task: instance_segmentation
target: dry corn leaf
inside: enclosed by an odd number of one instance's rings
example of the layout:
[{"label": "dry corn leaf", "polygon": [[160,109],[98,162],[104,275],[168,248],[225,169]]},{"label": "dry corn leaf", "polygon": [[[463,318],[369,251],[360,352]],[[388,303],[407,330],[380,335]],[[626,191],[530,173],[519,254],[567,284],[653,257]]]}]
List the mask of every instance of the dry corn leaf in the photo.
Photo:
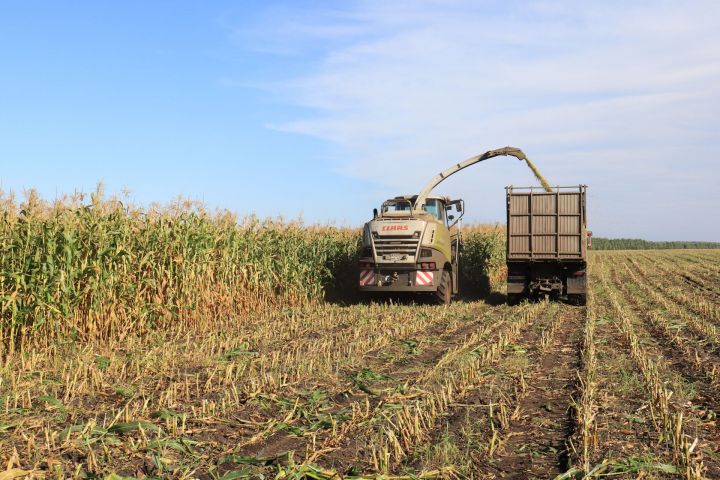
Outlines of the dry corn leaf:
[{"label": "dry corn leaf", "polygon": [[8,480],[25,477],[25,476],[29,475],[34,472],[31,470],[26,470],[18,468],[13,468],[0,473],[0,480]]}]

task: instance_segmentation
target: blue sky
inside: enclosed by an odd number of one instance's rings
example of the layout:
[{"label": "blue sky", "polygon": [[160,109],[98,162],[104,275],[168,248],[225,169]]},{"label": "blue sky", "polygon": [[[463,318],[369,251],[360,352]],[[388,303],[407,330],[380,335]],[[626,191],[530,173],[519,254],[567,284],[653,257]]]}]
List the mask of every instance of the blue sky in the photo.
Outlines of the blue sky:
[{"label": "blue sky", "polygon": [[[385,196],[417,192],[430,177],[450,164],[486,150],[510,144],[524,149],[553,184],[589,184],[590,227],[599,235],[673,239],[720,240],[718,216],[720,167],[720,4],[715,1],[669,2],[655,1],[579,3],[567,1],[519,2],[452,0],[313,2],[104,2],[5,0],[0,3],[0,177],[4,191],[36,188],[46,197],[90,189],[101,179],[110,193],[128,189],[136,203],[167,202],[179,194],[237,212],[359,225]],[[468,221],[503,221],[505,184],[532,184],[532,176],[520,162],[499,158],[477,166],[443,184],[438,192],[466,198]]]}]

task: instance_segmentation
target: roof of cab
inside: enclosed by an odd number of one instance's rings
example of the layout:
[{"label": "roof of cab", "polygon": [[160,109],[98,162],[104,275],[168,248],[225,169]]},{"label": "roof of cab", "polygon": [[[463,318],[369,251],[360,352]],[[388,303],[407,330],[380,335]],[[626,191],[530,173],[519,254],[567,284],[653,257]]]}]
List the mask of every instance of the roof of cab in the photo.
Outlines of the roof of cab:
[{"label": "roof of cab", "polygon": [[[400,195],[385,201],[401,200],[405,200],[410,201],[413,205],[417,199],[418,195]],[[426,198],[431,199],[440,200],[446,203],[450,202],[450,197],[435,195],[431,195]]]}]

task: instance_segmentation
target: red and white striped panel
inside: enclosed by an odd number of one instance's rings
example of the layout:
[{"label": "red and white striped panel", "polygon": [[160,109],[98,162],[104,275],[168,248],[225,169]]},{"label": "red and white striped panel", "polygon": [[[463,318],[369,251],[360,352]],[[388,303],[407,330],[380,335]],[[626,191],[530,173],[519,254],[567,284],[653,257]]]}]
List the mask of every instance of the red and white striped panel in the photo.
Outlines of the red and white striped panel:
[{"label": "red and white striped panel", "polygon": [[373,270],[361,270],[359,278],[359,286],[369,286],[374,284],[375,280],[375,274]]},{"label": "red and white striped panel", "polygon": [[416,271],[416,286],[429,286],[433,285],[433,281],[434,273],[427,271]]}]

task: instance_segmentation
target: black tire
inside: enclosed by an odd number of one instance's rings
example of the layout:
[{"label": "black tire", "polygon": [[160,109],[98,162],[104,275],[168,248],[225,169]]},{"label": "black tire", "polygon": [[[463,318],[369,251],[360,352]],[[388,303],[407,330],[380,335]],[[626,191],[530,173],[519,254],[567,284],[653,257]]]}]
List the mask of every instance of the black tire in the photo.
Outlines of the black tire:
[{"label": "black tire", "polygon": [[442,270],[441,279],[440,283],[436,292],[436,300],[438,304],[445,305],[450,305],[452,298],[452,283],[451,279],[450,272],[446,270]]},{"label": "black tire", "polygon": [[574,305],[581,306],[585,306],[587,302],[587,295],[585,294],[575,294],[573,295],[569,295],[569,299]]},{"label": "black tire", "polygon": [[522,294],[514,293],[507,293],[506,296],[507,297],[506,301],[507,305],[515,305],[519,304],[522,298]]}]

